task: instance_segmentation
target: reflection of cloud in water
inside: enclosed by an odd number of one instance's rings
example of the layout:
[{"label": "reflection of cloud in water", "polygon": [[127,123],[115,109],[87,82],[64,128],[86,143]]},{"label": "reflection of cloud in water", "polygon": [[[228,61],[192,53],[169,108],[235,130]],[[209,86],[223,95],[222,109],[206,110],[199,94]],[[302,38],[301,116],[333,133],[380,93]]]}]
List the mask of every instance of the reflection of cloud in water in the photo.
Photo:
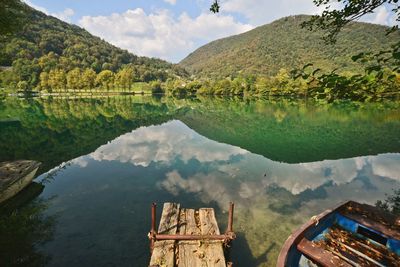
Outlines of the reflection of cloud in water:
[{"label": "reflection of cloud in water", "polygon": [[400,158],[399,154],[385,154],[387,155],[374,157],[369,157],[369,161],[372,167],[374,175],[375,174],[383,177],[387,177],[398,180],[400,181]]},{"label": "reflection of cloud in water", "polygon": [[201,162],[210,162],[224,160],[228,160],[230,156],[249,153],[247,151],[233,146],[230,146],[206,139],[195,132],[179,121],[171,121],[171,122],[158,126],[142,127],[130,133],[121,136],[110,143],[102,146],[92,153],[92,157],[96,160],[116,160],[122,162],[131,162],[132,164],[147,167],[151,162],[167,164],[172,164],[177,157],[186,163],[191,159],[195,159]]},{"label": "reflection of cloud in water", "polygon": [[73,164],[75,164],[81,167],[82,168],[83,168],[87,167],[88,163],[88,161],[86,157],[87,156],[82,156],[84,157],[81,157],[74,159],[70,161]]},{"label": "reflection of cloud in water", "polygon": [[[300,199],[304,199],[302,193],[323,188],[331,201],[335,199],[352,198],[352,193],[359,198],[365,199],[365,187],[375,191],[377,196],[383,195],[382,188],[389,188],[400,181],[400,154],[386,154],[338,160],[326,160],[318,162],[293,164],[275,162],[258,155],[252,154],[241,148],[215,142],[198,134],[179,121],[172,121],[159,126],[143,127],[121,136],[109,143],[100,147],[90,155],[93,159],[98,160],[129,162],[136,166],[148,167],[152,163],[166,168],[166,178],[157,184],[174,195],[184,192],[197,194],[204,202],[217,201],[223,208],[229,200],[242,201],[253,201],[258,198],[264,198],[268,187],[272,186],[284,189]],[[195,159],[201,165],[213,163],[208,167],[203,169],[203,173],[188,174],[184,170],[191,159]],[[87,165],[87,159],[77,159],[72,162],[82,167]],[[236,161],[231,160],[240,154]],[[177,160],[184,162],[177,165]],[[385,180],[381,177],[390,178]]]},{"label": "reflection of cloud in water", "polygon": [[163,188],[169,192],[174,195],[178,195],[182,191],[189,193],[197,193],[201,200],[205,203],[209,203],[215,200],[222,207],[226,205],[229,201],[232,201],[232,194],[228,190],[226,183],[224,183],[219,179],[217,175],[211,175],[197,174],[191,177],[185,179],[178,173],[179,172],[175,170],[171,172],[166,174],[166,179],[158,184],[159,187]]}]

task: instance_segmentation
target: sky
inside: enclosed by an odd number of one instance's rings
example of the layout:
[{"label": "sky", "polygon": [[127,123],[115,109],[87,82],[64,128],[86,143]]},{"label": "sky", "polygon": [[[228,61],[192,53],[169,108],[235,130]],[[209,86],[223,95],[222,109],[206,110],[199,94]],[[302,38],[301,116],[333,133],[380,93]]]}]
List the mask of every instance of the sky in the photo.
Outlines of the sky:
[{"label": "sky", "polygon": [[[208,10],[213,0],[61,0],[24,0],[27,4],[47,14],[77,25],[113,44],[140,56],[157,57],[176,63],[201,46],[211,41],[236,34],[242,33],[285,16],[301,14],[319,14],[322,9],[315,6],[311,0],[221,0],[222,8],[220,14],[213,14]],[[381,6],[374,13],[362,18],[363,21],[385,25],[395,25],[395,19],[389,6]]]}]

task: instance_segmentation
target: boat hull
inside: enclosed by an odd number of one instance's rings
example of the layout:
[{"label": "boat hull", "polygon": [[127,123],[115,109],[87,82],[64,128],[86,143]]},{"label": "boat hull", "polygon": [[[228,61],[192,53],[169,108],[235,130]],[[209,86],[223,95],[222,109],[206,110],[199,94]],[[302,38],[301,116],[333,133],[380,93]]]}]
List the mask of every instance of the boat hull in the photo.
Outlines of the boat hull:
[{"label": "boat hull", "polygon": [[16,161],[14,162],[5,162],[1,163],[0,168],[0,180],[1,184],[0,189],[0,203],[1,203],[11,198],[17,194],[23,189],[31,183],[36,173],[40,166],[40,163],[35,161]]},{"label": "boat hull", "polygon": [[[349,201],[340,205],[333,209],[328,210],[313,218],[293,233],[286,241],[282,249],[278,258],[277,267],[291,266],[289,267],[304,266],[351,266],[358,265],[365,266],[357,261],[377,264],[375,266],[399,266],[391,264],[400,260],[400,226],[396,225],[398,219],[392,215],[384,213],[376,208],[365,204],[361,204],[351,201]],[[374,256],[369,252],[377,249],[383,249],[385,256],[378,255],[378,260],[374,260]],[[362,247],[361,252],[357,251],[357,246]],[[385,264],[380,265],[379,260]]]}]

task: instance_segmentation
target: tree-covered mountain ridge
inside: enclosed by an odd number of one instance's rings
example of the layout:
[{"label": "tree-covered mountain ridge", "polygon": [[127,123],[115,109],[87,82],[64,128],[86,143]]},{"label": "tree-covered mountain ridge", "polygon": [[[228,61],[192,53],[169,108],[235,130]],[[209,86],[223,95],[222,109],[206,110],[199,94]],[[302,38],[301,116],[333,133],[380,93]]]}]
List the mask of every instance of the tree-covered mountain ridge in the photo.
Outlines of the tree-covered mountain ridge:
[{"label": "tree-covered mountain ridge", "polygon": [[[117,73],[122,69],[129,67],[128,75],[133,77],[133,81],[140,81],[165,80],[169,77],[182,76],[186,75],[183,69],[176,65],[160,59],[137,56],[125,50],[119,48],[91,34],[84,29],[74,24],[70,24],[36,10],[26,4],[20,3],[18,10],[21,14],[22,26],[14,34],[0,36],[0,86],[16,86],[19,82],[24,81],[26,86],[33,88],[40,87],[41,74],[45,73],[44,77],[48,74],[52,74],[54,81],[58,79],[59,85],[66,84],[67,74],[74,69],[82,74],[86,69],[88,77],[92,78],[103,71],[109,71],[115,74],[113,78],[117,79]],[[90,82],[87,86],[93,86]]]},{"label": "tree-covered mountain ridge", "polygon": [[386,35],[388,27],[370,23],[352,22],[339,33],[336,44],[328,44],[323,41],[324,31],[310,31],[301,27],[301,23],[309,20],[311,16],[305,15],[296,15],[282,18],[271,23],[256,28],[247,32],[214,41],[207,44],[194,51],[179,63],[184,68],[198,77],[205,77],[218,78],[231,76],[232,77],[243,75],[263,75],[272,76],[277,74],[281,68],[289,70],[300,68],[309,63],[325,71],[331,71],[335,69],[344,74],[354,74],[363,70],[361,63],[352,61],[351,57],[362,52],[376,52],[388,49],[395,43],[400,41],[400,35],[399,31]]}]

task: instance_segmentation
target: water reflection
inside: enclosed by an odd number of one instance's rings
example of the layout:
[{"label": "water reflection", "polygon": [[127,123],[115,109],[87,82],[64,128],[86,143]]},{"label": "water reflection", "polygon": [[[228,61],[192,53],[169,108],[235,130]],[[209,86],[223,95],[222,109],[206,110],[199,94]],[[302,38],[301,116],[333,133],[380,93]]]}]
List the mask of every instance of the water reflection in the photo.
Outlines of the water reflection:
[{"label": "water reflection", "polygon": [[48,206],[48,200],[40,199],[35,199],[44,189],[43,185],[37,183],[33,183],[14,198],[7,201],[0,206],[0,261],[2,266],[45,266],[50,260],[50,256],[38,249],[39,245],[44,244],[52,239],[55,225],[55,217],[43,215]]},{"label": "water reflection", "polygon": [[[214,206],[218,212],[218,217],[224,227],[227,202],[234,201],[236,205],[235,227],[240,236],[235,245],[232,253],[238,266],[274,266],[280,247],[292,230],[313,215],[346,199],[350,199],[373,204],[376,200],[385,198],[385,193],[390,193],[392,189],[400,186],[399,176],[400,154],[396,153],[345,159],[292,164],[274,161],[235,146],[216,142],[200,135],[180,121],[174,120],[157,126],[142,127],[120,136],[107,144],[101,146],[92,153],[72,160],[63,171],[54,174],[54,181],[47,186],[43,196],[57,195],[48,211],[49,215],[60,214],[59,222],[55,240],[43,247],[45,251],[53,256],[52,266],[68,266],[86,258],[87,264],[101,265],[101,259],[106,258],[111,262],[126,265],[133,261],[139,266],[146,266],[148,258],[145,234],[148,230],[148,204],[152,202],[177,201],[191,207]],[[73,224],[79,220],[79,228]],[[134,246],[137,250],[132,252]]]},{"label": "water reflection", "polygon": [[[177,201],[188,207],[210,206],[215,208],[222,228],[226,222],[226,208],[229,201],[236,201],[235,230],[239,233],[232,252],[236,266],[274,266],[280,247],[291,231],[313,215],[345,199],[352,199],[372,204],[400,186],[400,104],[395,102],[369,104],[337,103],[330,105],[284,99],[272,100],[202,98],[192,99],[137,97],[126,96],[100,99],[6,99],[0,102],[0,161],[27,158],[43,161],[43,174],[39,178],[46,186],[38,200],[29,200],[28,206],[46,201],[45,207],[36,209],[38,221],[29,221],[30,216],[17,219],[37,226],[45,232],[32,236],[15,234],[16,245],[11,250],[24,255],[41,255],[41,263],[50,266],[147,266],[149,255],[146,234],[150,226],[149,204],[153,202]],[[0,255],[13,255],[2,245]],[[42,242],[45,238],[47,232],[52,232],[50,242]],[[15,230],[25,231],[24,225],[16,224]],[[57,222],[46,224],[46,218],[56,218]],[[4,234],[6,244],[14,237]]]}]

